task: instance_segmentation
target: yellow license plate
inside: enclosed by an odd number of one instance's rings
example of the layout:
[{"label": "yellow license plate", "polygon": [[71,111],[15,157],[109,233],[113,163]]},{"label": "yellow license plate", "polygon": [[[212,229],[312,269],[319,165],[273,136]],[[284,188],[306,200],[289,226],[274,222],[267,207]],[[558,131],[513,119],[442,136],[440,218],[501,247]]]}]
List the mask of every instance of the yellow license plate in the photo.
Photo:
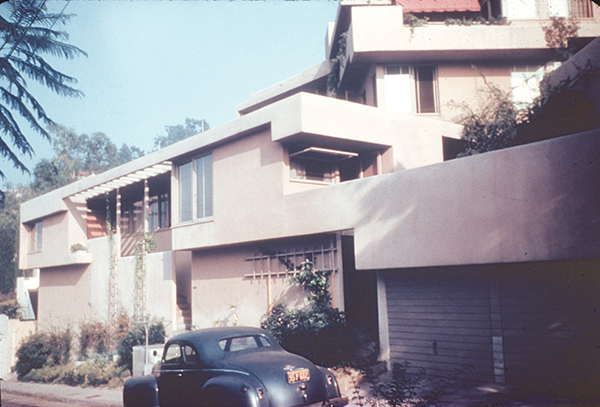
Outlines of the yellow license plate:
[{"label": "yellow license plate", "polygon": [[295,370],[289,371],[287,373],[287,380],[289,384],[297,382],[306,381],[308,381],[310,378],[308,369],[297,369],[299,370]]}]

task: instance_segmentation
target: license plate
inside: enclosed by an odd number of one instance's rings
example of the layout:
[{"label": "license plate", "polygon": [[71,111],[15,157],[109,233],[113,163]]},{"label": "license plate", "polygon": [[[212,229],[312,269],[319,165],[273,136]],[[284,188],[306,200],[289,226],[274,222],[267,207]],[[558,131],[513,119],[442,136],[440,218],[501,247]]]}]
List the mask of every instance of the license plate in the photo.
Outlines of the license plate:
[{"label": "license plate", "polygon": [[287,374],[287,380],[289,384],[303,381],[307,381],[310,379],[309,374],[309,370],[307,369],[299,369],[297,370],[288,371]]}]

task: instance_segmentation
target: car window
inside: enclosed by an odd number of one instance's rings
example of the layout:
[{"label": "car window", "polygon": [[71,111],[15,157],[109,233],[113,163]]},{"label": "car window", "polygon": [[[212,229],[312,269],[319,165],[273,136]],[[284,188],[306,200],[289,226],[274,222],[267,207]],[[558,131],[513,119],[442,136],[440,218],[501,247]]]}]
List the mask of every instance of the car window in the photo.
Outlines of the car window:
[{"label": "car window", "polygon": [[181,361],[181,352],[180,345],[175,343],[175,344],[170,344],[165,353],[164,360],[165,365],[166,364],[179,364]]},{"label": "car window", "polygon": [[198,365],[200,364],[200,360],[199,356],[196,351],[192,346],[188,344],[184,344],[183,347],[184,363],[187,365]]},{"label": "car window", "polygon": [[236,337],[232,338],[222,339],[219,343],[221,349],[227,352],[231,352],[262,347],[267,347],[272,346],[270,342],[266,337],[259,335],[247,335],[249,336]]}]

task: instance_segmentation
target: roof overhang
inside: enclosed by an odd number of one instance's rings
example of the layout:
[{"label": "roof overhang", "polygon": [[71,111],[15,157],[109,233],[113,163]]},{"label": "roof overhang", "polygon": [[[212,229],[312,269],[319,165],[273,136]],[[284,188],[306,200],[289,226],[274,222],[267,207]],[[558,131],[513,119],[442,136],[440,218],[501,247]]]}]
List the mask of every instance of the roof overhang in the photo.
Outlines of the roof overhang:
[{"label": "roof overhang", "polygon": [[96,197],[103,194],[109,193],[114,190],[169,172],[172,170],[172,163],[168,160],[134,172],[111,180],[78,192],[72,195],[72,198],[85,200]]}]

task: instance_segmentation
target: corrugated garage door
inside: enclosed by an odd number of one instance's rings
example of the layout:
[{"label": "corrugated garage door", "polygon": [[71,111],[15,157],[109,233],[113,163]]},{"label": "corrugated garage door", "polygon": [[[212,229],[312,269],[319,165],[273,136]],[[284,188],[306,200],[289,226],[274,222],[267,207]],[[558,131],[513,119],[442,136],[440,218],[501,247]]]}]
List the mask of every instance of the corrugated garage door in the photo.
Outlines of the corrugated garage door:
[{"label": "corrugated garage door", "polygon": [[591,261],[516,264],[505,271],[499,285],[501,302],[507,384],[526,384],[551,389],[556,393],[585,392],[600,392],[600,263]]},{"label": "corrugated garage door", "polygon": [[487,381],[493,381],[493,367],[489,291],[487,279],[479,273],[462,271],[456,268],[447,268],[443,270],[418,270],[390,272],[386,274],[386,283],[391,360],[396,362],[409,361],[413,367],[423,367],[431,375],[448,375],[465,363],[473,365],[475,370],[472,376]]},{"label": "corrugated garage door", "polygon": [[556,394],[600,395],[600,261],[582,261],[530,263],[389,271],[385,273],[389,326],[390,354],[392,361],[409,361],[413,366],[426,368],[431,374],[447,374],[463,363],[471,363],[476,369],[473,378],[479,381],[490,382],[505,380],[506,384],[519,385]]}]

